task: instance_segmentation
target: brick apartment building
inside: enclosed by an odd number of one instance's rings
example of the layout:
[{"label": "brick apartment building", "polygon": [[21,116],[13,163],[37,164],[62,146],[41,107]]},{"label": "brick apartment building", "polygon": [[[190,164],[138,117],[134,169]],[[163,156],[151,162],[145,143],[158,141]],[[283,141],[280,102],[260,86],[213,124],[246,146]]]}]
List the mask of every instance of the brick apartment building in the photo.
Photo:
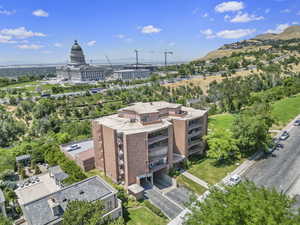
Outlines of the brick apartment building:
[{"label": "brick apartment building", "polygon": [[207,111],[184,107],[182,105],[165,102],[150,102],[148,103],[137,103],[119,110],[117,114],[104,117],[97,119],[92,122],[92,127],[94,143],[95,159],[95,164],[97,168],[103,171],[116,182],[124,184],[126,188],[136,184],[141,185],[145,181],[153,182],[156,175],[166,172],[176,164],[181,162],[186,158],[193,154],[202,154],[205,148],[205,144],[202,138],[207,132]]}]

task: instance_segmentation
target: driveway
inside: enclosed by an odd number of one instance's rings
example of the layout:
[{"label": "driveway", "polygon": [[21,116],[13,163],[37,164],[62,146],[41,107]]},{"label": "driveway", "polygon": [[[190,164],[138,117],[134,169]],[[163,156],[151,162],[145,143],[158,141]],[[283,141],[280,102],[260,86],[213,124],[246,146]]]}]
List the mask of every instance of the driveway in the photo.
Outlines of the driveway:
[{"label": "driveway", "polygon": [[150,202],[161,210],[169,219],[173,219],[180,214],[183,210],[183,208],[171,201],[167,198],[164,196],[158,191],[153,188],[149,189],[147,189],[144,194],[147,199],[149,199]]},{"label": "driveway", "polygon": [[284,148],[279,150],[274,151],[272,155],[267,156],[256,163],[250,168],[245,172],[244,177],[252,181],[258,185],[261,185],[270,188],[274,187],[278,191],[282,191],[285,193],[292,195],[300,194],[300,133],[300,127],[293,127],[289,132],[290,136],[287,140],[281,142],[284,146]]}]

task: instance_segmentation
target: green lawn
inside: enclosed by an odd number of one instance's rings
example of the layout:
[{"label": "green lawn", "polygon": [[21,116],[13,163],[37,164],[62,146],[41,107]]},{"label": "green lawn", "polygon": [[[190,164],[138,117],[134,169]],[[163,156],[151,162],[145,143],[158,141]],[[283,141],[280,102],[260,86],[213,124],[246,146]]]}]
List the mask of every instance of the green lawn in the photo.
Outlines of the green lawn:
[{"label": "green lawn", "polygon": [[221,129],[219,128],[227,129],[231,129],[233,123],[234,117],[234,115],[227,113],[223,114],[221,114],[210,116],[208,120],[209,129]]},{"label": "green lawn", "polygon": [[168,221],[158,216],[145,207],[141,207],[134,209],[132,208],[128,210],[129,213],[128,218],[125,219],[129,221],[125,224],[128,225],[165,225],[169,222]]},{"label": "green lawn", "polygon": [[[224,165],[218,166],[214,164],[215,160],[206,158],[201,160],[192,166],[188,171],[192,174],[212,185],[215,184],[221,180],[228,174],[230,173],[238,167],[237,162],[231,165]],[[238,163],[241,163],[245,160],[242,160]]]},{"label": "green lawn", "polygon": [[31,82],[26,82],[15,84],[8,85],[4,87],[3,87],[0,89],[5,88],[9,88],[22,87],[22,88],[28,85],[35,85],[39,84],[39,81],[29,81]]},{"label": "green lawn", "polygon": [[176,178],[178,184],[182,185],[188,189],[189,189],[199,195],[202,195],[206,190],[206,188],[205,188],[191,180],[187,178],[182,175],[181,175]]},{"label": "green lawn", "polygon": [[273,108],[272,113],[275,117],[279,127],[278,128],[282,127],[292,120],[293,119],[298,115],[300,114],[300,95],[296,95],[288,98],[283,99],[278,101],[273,104]]}]

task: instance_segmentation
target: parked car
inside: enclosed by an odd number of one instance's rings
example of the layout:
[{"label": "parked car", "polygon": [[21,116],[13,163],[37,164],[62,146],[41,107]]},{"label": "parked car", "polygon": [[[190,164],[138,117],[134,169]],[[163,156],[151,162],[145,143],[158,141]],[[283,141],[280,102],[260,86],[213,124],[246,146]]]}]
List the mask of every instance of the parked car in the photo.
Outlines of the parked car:
[{"label": "parked car", "polygon": [[284,131],[279,138],[281,140],[285,140],[289,138],[289,133],[286,131]]},{"label": "parked car", "polygon": [[227,184],[231,186],[234,186],[240,183],[241,181],[241,177],[239,175],[235,174],[236,175],[231,176],[229,179]]},{"label": "parked car", "polygon": [[294,123],[294,126],[300,126],[300,120],[296,120]]}]

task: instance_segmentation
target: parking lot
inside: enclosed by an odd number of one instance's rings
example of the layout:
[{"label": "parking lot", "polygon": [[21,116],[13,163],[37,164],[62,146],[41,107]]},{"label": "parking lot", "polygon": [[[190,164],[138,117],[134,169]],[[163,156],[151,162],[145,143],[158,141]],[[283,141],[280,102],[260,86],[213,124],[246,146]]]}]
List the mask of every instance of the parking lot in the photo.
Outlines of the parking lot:
[{"label": "parking lot", "polygon": [[300,193],[300,126],[293,126],[289,132],[290,136],[288,139],[280,142],[285,146],[276,150],[271,154],[267,155],[262,159],[257,162],[249,169],[248,169],[244,175],[244,178],[248,179],[254,182],[258,185],[261,185],[270,188],[274,188],[278,191],[282,191],[287,194],[293,196]]}]

